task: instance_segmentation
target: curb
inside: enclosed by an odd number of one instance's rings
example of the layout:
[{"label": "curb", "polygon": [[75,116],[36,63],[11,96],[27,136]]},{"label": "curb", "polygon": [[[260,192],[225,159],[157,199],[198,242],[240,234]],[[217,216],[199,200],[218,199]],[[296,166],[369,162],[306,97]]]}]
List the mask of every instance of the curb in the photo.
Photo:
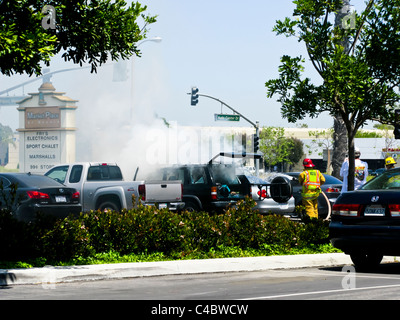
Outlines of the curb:
[{"label": "curb", "polygon": [[[269,256],[245,258],[234,258],[168,261],[156,262],[128,263],[58,267],[47,266],[42,268],[20,269],[0,269],[0,286],[37,284],[48,285],[50,284],[83,281],[91,281],[111,279],[117,279],[172,275],[197,274],[213,273],[259,271],[282,269],[294,269],[312,267],[322,267],[352,265],[351,258],[343,253],[331,253],[329,254],[313,254],[282,256]],[[393,259],[386,258],[385,261],[388,260],[393,262]]]}]

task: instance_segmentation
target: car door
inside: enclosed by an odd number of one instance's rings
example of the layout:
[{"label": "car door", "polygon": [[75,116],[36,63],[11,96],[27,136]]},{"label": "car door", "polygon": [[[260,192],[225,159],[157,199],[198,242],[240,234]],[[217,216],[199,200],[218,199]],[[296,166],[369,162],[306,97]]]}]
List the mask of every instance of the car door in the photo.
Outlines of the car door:
[{"label": "car door", "polygon": [[200,200],[203,205],[210,201],[211,194],[211,190],[209,184],[209,179],[206,174],[204,166],[188,166],[186,171],[186,175],[183,194],[188,196],[192,196],[196,197]]}]

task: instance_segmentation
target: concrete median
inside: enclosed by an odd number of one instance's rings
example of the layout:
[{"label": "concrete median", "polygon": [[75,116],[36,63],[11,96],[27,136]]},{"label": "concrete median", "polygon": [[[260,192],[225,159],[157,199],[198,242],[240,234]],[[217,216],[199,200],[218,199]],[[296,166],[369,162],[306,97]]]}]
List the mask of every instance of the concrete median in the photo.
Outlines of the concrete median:
[{"label": "concrete median", "polygon": [[60,283],[79,281],[89,281],[143,277],[188,274],[216,273],[225,272],[238,272],[301,268],[314,267],[322,267],[348,265],[352,264],[350,257],[342,253],[331,253],[329,254],[315,254],[280,256],[270,256],[243,258],[235,258],[192,260],[166,261],[160,262],[127,263],[115,264],[90,265],[59,267],[48,266],[41,268],[19,269],[0,269],[0,285],[4,286],[11,285],[39,284],[46,285]]}]

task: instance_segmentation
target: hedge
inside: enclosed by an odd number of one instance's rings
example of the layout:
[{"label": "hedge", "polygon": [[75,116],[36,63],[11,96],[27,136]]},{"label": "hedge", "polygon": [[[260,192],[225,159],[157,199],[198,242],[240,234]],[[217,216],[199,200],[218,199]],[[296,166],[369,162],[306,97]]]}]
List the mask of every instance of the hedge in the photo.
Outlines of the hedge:
[{"label": "hedge", "polygon": [[315,219],[304,222],[295,222],[279,215],[262,215],[252,210],[253,200],[247,199],[238,203],[237,208],[231,208],[220,214],[209,214],[205,212],[189,212],[177,213],[164,209],[140,205],[136,208],[128,211],[116,212],[111,211],[107,212],[95,211],[83,213],[76,217],[71,216],[61,221],[39,215],[34,223],[25,223],[15,220],[10,213],[4,210],[0,212],[0,261],[23,261],[40,258],[48,262],[68,261],[81,257],[89,257],[99,253],[116,252],[122,255],[129,254],[149,254],[160,253],[177,258],[182,258],[194,252],[208,252],[220,247],[236,247],[244,250],[251,249],[279,248],[286,251],[329,243],[328,222]]}]

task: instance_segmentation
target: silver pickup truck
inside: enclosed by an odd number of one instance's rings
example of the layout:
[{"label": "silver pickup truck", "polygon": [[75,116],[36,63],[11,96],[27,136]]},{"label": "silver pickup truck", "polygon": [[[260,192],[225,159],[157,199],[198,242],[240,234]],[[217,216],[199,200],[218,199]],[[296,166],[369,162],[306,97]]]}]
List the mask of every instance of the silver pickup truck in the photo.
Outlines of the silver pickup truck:
[{"label": "silver pickup truck", "polygon": [[69,187],[73,187],[79,191],[81,195],[82,209],[84,212],[92,210],[114,210],[119,211],[124,208],[128,209],[132,209],[134,205],[132,200],[134,196],[137,202],[139,198],[144,205],[154,205],[160,208],[168,208],[171,210],[181,210],[184,206],[184,202],[182,202],[182,186],[180,181],[124,181],[120,167],[113,163],[99,163],[81,162],[55,166],[45,173],[45,175]]}]

